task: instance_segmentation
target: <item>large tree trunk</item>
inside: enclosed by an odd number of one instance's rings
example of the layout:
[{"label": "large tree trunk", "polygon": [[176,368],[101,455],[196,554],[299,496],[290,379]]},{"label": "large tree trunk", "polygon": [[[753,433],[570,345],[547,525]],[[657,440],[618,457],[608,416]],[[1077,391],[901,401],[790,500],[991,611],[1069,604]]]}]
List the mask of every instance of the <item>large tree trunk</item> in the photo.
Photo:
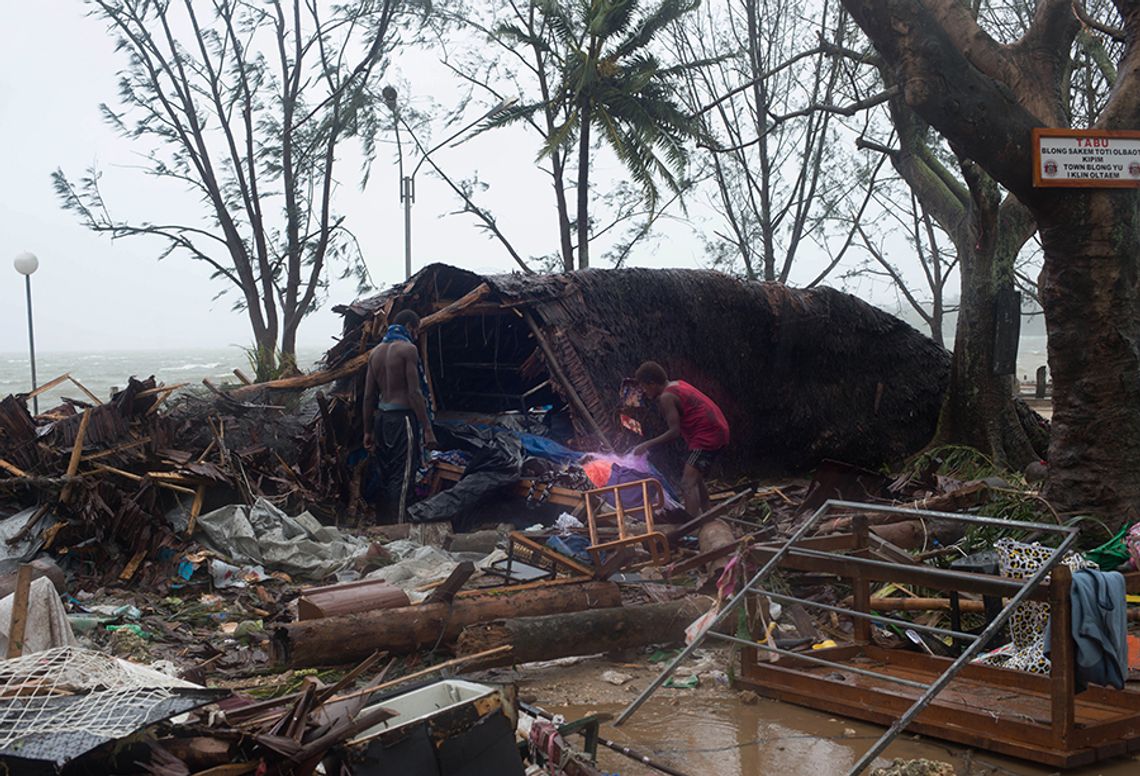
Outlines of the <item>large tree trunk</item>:
[{"label": "large tree trunk", "polygon": [[984,453],[1000,466],[1020,470],[1045,452],[1035,450],[1018,416],[1009,375],[994,373],[997,326],[996,309],[999,291],[1012,288],[1014,259],[1035,228],[1031,214],[1012,197],[1002,203],[997,185],[970,161],[962,164],[973,202],[970,228],[959,231],[956,242],[961,276],[961,297],[951,369],[951,381],[939,419],[939,427],[932,445],[955,443],[971,446]]},{"label": "large tree trunk", "polygon": [[274,659],[292,666],[336,665],[360,661],[378,649],[401,655],[438,644],[452,644],[466,626],[511,616],[534,616],[621,605],[619,588],[611,582],[586,582],[557,584],[458,597],[451,603],[425,604],[291,623],[277,629],[273,641]]},{"label": "large tree trunk", "polygon": [[1115,527],[1140,518],[1140,289],[1137,284],[1140,259],[1138,197],[1133,191],[1066,192],[1058,195],[1037,214],[1046,258],[1039,285],[1047,323],[1049,363],[1053,379],[1053,418],[1047,497],[1063,510],[1095,510]]},{"label": "large tree trunk", "polygon": [[[1038,0],[1024,36],[1013,44],[1001,44],[981,29],[961,0],[841,0],[897,76],[908,105],[945,136],[961,155],[971,158],[1033,211],[1045,250],[1045,264],[1039,284],[1049,337],[1049,364],[1054,376],[1054,411],[1047,494],[1060,508],[1099,515],[1116,526],[1137,516],[1140,503],[1140,331],[1137,278],[1139,270],[1137,195],[1133,191],[1051,190],[1033,187],[1032,128],[1069,125],[1063,93],[1072,64],[1069,52],[1081,25],[1069,0]],[[1117,82],[1093,125],[1098,130],[1130,129],[1140,125],[1140,1],[1113,0],[1126,33]]]},{"label": "large tree trunk", "polygon": [[520,617],[469,626],[459,636],[456,649],[460,655],[470,655],[503,645],[512,645],[512,651],[498,659],[497,665],[547,660],[646,646],[652,644],[670,644],[683,642],[687,626],[708,611],[713,603],[712,598],[696,597],[672,602],[634,606],[594,609],[587,611],[531,617]]}]

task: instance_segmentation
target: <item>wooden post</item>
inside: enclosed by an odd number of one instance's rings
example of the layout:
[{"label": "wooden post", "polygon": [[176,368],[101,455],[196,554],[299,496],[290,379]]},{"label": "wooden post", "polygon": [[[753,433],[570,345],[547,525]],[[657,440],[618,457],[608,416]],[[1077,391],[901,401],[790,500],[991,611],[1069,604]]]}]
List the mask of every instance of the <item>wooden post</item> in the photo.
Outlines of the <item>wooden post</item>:
[{"label": "wooden post", "polygon": [[[82,454],[84,438],[87,427],[90,417],[90,409],[83,412],[70,457],[68,466],[65,474],[69,478],[76,476]],[[69,501],[72,488],[72,484],[68,482],[61,493],[61,501],[65,502]]]},{"label": "wooden post", "polygon": [[1044,399],[1046,395],[1047,377],[1047,367],[1043,365],[1037,368],[1036,373],[1036,383],[1035,398],[1040,399]]},{"label": "wooden post", "polygon": [[[853,608],[857,611],[867,613],[870,609],[870,581],[857,571],[852,583],[853,587]],[[867,516],[861,513],[852,518],[852,531],[855,538],[855,554],[864,555],[869,545],[869,534]],[[853,637],[856,642],[869,643],[871,638],[871,622],[864,618],[853,618]]]},{"label": "wooden post", "polygon": [[202,511],[206,489],[206,485],[199,485],[195,491],[189,515],[187,529],[187,536],[192,536],[196,526],[197,519]]},{"label": "wooden post", "polygon": [[1071,618],[1071,583],[1072,573],[1069,567],[1061,563],[1052,572],[1049,593],[1050,608],[1051,676],[1052,727],[1054,746],[1067,749],[1075,724],[1075,668]]},{"label": "wooden post", "polygon": [[439,409],[433,378],[429,363],[428,344],[429,331],[423,331],[419,339],[418,347],[420,355],[420,359],[424,369],[424,373],[428,386],[429,399],[432,411],[437,412]]},{"label": "wooden post", "polygon": [[23,653],[29,601],[29,594],[33,568],[30,564],[20,564],[18,571],[9,627],[7,658],[11,659],[21,657]]}]

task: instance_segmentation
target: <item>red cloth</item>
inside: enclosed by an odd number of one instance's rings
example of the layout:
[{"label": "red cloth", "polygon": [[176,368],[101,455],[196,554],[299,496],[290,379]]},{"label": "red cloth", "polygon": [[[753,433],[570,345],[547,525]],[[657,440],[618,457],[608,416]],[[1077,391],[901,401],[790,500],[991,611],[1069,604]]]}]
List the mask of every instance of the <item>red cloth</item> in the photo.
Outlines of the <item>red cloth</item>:
[{"label": "red cloth", "polygon": [[718,450],[728,445],[730,436],[728,423],[718,406],[708,397],[696,388],[684,381],[679,380],[670,383],[664,388],[665,392],[673,394],[679,399],[680,427],[681,435],[690,450]]},{"label": "red cloth", "polygon": [[596,459],[583,465],[583,469],[595,488],[601,488],[607,485],[611,476],[613,464],[613,460]]}]

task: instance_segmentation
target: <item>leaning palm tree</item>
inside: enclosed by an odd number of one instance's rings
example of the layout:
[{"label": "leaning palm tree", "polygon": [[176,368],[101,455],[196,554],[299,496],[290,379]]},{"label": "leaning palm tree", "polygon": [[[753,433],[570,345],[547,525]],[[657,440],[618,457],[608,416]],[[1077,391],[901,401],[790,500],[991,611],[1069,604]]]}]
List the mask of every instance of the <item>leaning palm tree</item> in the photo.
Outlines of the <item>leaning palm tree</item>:
[{"label": "leaning palm tree", "polygon": [[496,116],[488,126],[498,126],[529,119],[541,110],[562,117],[547,137],[539,158],[578,147],[577,202],[577,244],[579,268],[589,267],[589,190],[592,132],[596,130],[600,138],[609,146],[643,190],[651,210],[657,204],[659,183],[678,194],[683,189],[683,174],[687,159],[686,142],[697,134],[697,126],[675,97],[675,81],[689,68],[704,66],[702,62],[663,67],[651,50],[656,35],[685,14],[697,8],[697,0],[664,0],[650,10],[641,12],[639,0],[534,0],[536,10],[543,18],[542,29],[548,32],[541,41],[517,27],[505,26],[498,31],[531,46],[541,46],[558,68],[557,83],[548,100],[521,104]]}]

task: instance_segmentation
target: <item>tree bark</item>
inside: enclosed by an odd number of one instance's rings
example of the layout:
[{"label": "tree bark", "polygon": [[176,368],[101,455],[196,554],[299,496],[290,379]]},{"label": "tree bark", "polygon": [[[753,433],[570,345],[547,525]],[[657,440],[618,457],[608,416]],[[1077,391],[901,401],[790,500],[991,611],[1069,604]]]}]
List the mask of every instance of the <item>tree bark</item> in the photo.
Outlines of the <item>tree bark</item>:
[{"label": "tree bark", "polygon": [[[1032,181],[1031,129],[1038,126],[1067,126],[1061,88],[1067,81],[1070,48],[1081,26],[1067,0],[1038,0],[1032,21],[1021,41],[1003,46],[981,30],[958,0],[842,0],[904,86],[906,103],[1032,211],[1046,252],[1040,285],[1049,339],[1049,365],[1054,375],[1054,413],[1046,495],[1063,511],[1094,513],[1116,527],[1136,517],[1140,507],[1140,358],[1138,195],[1133,191],[1036,189]],[[1094,127],[1098,129],[1133,129],[1140,121],[1140,2],[1115,0],[1128,35],[1115,86]]]},{"label": "tree bark", "polygon": [[1137,241],[1140,217],[1136,193],[1129,191],[1088,191],[1062,193],[1037,214],[1046,258],[1039,285],[1046,316],[1049,363],[1053,378],[1053,420],[1046,496],[1064,511],[1095,509],[1115,527],[1140,517],[1140,344],[1140,246]]},{"label": "tree bark", "polygon": [[555,191],[559,228],[562,265],[565,272],[570,272],[574,270],[574,257],[571,228],[565,189],[565,159],[560,151],[556,150],[552,155],[553,183]]},{"label": "tree bark", "polygon": [[1031,214],[1011,196],[1001,203],[997,185],[971,162],[965,161],[962,166],[970,185],[973,206],[969,215],[970,227],[956,239],[961,280],[961,296],[951,369],[951,379],[932,446],[955,443],[973,447],[991,458],[997,465],[1019,471],[1046,452],[1034,448],[1022,424],[1014,402],[1009,376],[994,374],[997,299],[1000,290],[1013,287],[1013,266],[1018,252],[1036,229]]},{"label": "tree bark", "polygon": [[580,124],[577,194],[577,227],[578,239],[579,269],[585,269],[589,267],[589,170],[590,152],[589,142],[591,113],[590,106],[588,102],[581,107]]},{"label": "tree bark", "polygon": [[497,665],[513,664],[590,654],[657,644],[682,643],[687,626],[710,609],[714,601],[705,597],[695,597],[673,602],[599,609],[544,616],[511,618],[469,626],[459,636],[457,650],[460,656],[476,654],[498,646],[511,645],[512,651],[498,659]]},{"label": "tree bark", "polygon": [[380,649],[393,654],[404,654],[438,644],[452,644],[466,626],[511,616],[533,616],[618,606],[621,602],[620,592],[615,584],[607,582],[584,582],[533,587],[460,597],[452,603],[426,604],[291,623],[276,629],[272,644],[275,662],[294,666],[337,665],[359,661]]},{"label": "tree bark", "polygon": [[[921,204],[923,210],[949,235],[958,256],[960,277],[960,304],[953,352],[950,382],[930,448],[954,443],[974,447],[1000,465],[1020,469],[1040,456],[1033,448],[1019,420],[1008,378],[993,373],[996,325],[995,308],[999,287],[1012,286],[1014,259],[1036,228],[1030,211],[1010,196],[1002,203],[996,183],[971,160],[958,160],[967,185],[958,180],[927,146],[928,126],[899,97],[890,101],[892,121],[899,136],[900,149],[891,155],[892,163]],[[937,308],[930,326],[941,328],[941,310]],[[883,77],[890,84],[895,83],[889,69]]]}]

